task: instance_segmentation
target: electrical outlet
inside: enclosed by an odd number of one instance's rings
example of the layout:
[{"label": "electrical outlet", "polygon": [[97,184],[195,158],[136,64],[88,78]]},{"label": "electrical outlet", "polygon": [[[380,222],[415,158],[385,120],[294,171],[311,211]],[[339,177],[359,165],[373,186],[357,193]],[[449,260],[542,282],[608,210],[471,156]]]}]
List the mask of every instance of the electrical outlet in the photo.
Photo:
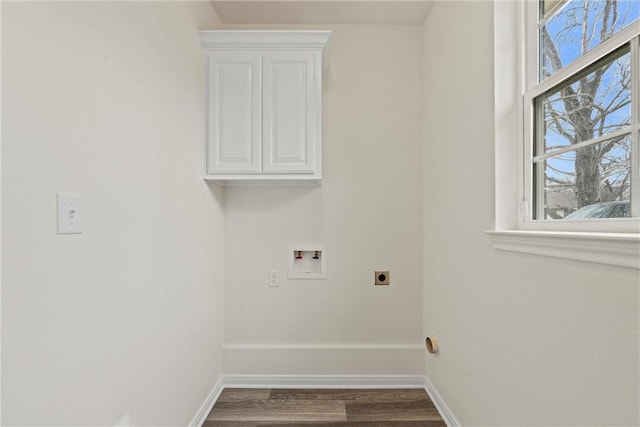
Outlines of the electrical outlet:
[{"label": "electrical outlet", "polygon": [[378,270],[380,271],[375,271],[375,285],[390,285],[390,271],[388,270]]},{"label": "electrical outlet", "polygon": [[268,274],[268,283],[269,287],[279,287],[279,274],[278,270],[270,270]]}]

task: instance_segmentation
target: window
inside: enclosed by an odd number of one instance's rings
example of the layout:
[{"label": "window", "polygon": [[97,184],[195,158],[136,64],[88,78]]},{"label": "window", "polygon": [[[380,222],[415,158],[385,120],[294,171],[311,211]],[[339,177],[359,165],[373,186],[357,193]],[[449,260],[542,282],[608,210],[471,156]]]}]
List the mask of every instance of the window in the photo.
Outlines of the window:
[{"label": "window", "polygon": [[522,172],[523,214],[519,222],[522,229],[581,231],[622,231],[637,232],[640,209],[640,154],[639,145],[640,95],[640,0],[542,0],[538,2],[526,2],[526,21],[524,103],[524,167]]},{"label": "window", "polygon": [[640,2],[633,0],[549,0],[542,2],[495,1],[494,9],[495,228],[487,232],[493,247],[498,250],[640,269],[640,184],[640,151],[638,147],[640,87]]}]

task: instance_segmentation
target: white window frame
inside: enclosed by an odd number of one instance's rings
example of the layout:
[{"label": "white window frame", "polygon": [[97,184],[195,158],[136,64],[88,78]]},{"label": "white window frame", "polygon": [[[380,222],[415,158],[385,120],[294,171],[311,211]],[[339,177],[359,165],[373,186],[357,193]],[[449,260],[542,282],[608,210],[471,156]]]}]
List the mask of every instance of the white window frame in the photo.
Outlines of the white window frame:
[{"label": "white window frame", "polygon": [[[631,94],[632,92],[631,106],[632,116],[629,130],[620,133],[631,134],[632,153],[631,202],[631,218],[624,218],[589,220],[554,220],[532,219],[535,198],[541,195],[534,192],[534,173],[533,169],[534,137],[534,99],[560,84],[624,45],[630,44],[632,75],[638,76],[638,46],[640,35],[640,21],[632,24],[588,52],[543,81],[538,82],[539,68],[539,28],[565,6],[568,2],[561,2],[547,18],[538,22],[539,1],[527,1],[524,8],[526,22],[525,45],[525,83],[523,100],[524,150],[524,157],[522,177],[522,187],[523,214],[520,218],[519,228],[530,230],[600,232],[636,232],[640,226],[638,207],[638,198],[640,185],[638,138],[638,79],[632,79]],[[606,140],[615,137],[617,133],[612,133],[601,139]]]},{"label": "white window frame", "polygon": [[[626,41],[638,36],[639,22],[629,26],[605,43],[542,82],[538,82],[537,54],[538,30],[537,14],[538,0],[524,2],[495,0],[494,5],[495,163],[495,228],[487,232],[495,249],[592,262],[640,269],[640,219],[636,217],[604,220],[533,220],[530,215],[533,197],[532,175],[533,161],[533,99],[567,78],[585,65],[605,56]],[[638,172],[640,164],[640,151],[637,146],[640,129],[636,126],[631,130],[634,153],[632,168]],[[638,87],[632,93],[632,123],[638,123]],[[640,185],[635,184],[632,197],[640,197]],[[637,61],[632,61],[633,67],[640,67]],[[637,51],[633,55],[636,59],[640,56]],[[637,43],[633,49],[639,50]]]}]

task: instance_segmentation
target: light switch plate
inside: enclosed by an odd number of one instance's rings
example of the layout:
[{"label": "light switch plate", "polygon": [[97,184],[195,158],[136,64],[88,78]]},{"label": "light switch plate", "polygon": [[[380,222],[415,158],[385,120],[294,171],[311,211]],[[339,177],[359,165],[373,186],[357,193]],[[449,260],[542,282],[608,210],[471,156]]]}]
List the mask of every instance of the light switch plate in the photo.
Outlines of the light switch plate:
[{"label": "light switch plate", "polygon": [[279,287],[279,274],[278,270],[270,270],[268,274],[268,283],[269,287]]},{"label": "light switch plate", "polygon": [[79,234],[83,232],[83,197],[79,194],[57,193],[57,215],[58,219],[57,226],[57,230],[58,234]]}]

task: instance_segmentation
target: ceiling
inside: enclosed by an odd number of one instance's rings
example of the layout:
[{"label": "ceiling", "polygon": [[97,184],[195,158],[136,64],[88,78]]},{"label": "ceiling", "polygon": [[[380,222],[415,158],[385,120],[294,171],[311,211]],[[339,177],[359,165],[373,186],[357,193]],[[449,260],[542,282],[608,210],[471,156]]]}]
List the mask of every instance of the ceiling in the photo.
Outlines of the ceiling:
[{"label": "ceiling", "polygon": [[365,0],[325,0],[321,1],[311,0],[212,0],[215,9],[223,24],[293,25],[335,24],[410,25],[422,25],[434,1],[418,0],[379,1]]}]

